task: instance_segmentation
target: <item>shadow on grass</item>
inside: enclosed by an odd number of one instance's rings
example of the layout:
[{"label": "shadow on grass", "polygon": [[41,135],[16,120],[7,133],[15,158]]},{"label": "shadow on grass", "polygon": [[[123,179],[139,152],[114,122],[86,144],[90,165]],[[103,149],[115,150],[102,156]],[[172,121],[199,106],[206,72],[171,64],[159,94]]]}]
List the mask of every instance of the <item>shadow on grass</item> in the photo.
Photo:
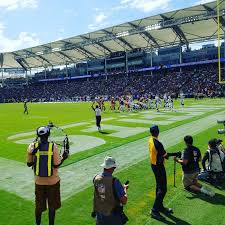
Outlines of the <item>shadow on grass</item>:
[{"label": "shadow on grass", "polygon": [[197,198],[212,204],[215,205],[221,205],[225,206],[225,196],[218,193],[217,192],[213,198],[211,197],[205,196],[201,194],[193,194],[192,192],[192,197],[185,197],[190,200],[195,199]]},{"label": "shadow on grass", "polygon": [[[175,224],[180,225],[191,225],[191,224],[181,219],[176,217],[173,215],[169,214],[165,214],[166,219],[165,217],[165,219],[161,220],[157,220],[164,224],[173,225],[177,225]],[[166,218],[168,218],[172,221],[167,220]]]},{"label": "shadow on grass", "polygon": [[110,132],[103,131],[99,131],[99,133],[104,134],[110,134]]}]

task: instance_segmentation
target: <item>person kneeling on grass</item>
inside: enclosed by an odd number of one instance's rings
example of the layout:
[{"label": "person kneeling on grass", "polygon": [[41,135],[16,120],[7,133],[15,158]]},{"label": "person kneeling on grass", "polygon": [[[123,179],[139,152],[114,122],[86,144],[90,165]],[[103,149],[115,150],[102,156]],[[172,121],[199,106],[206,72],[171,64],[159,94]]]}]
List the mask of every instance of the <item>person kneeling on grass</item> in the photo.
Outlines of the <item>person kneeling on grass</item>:
[{"label": "person kneeling on grass", "polygon": [[201,185],[198,181],[198,175],[200,170],[199,163],[201,159],[201,153],[199,149],[197,147],[193,146],[193,140],[192,136],[184,136],[184,141],[186,145],[186,147],[183,152],[182,157],[181,159],[176,159],[178,158],[174,157],[174,160],[178,163],[182,165],[183,175],[183,183],[184,187],[186,190],[198,193],[202,193],[211,197],[214,197],[215,193],[211,190]]},{"label": "person kneeling on grass", "polygon": [[[202,161],[203,170],[199,175],[199,179],[207,182],[215,184],[222,181],[223,180],[224,172],[224,157],[225,155],[223,151],[219,148],[217,139],[211,139],[208,143],[208,149],[205,154]],[[207,161],[208,165],[206,167],[206,163]]]}]

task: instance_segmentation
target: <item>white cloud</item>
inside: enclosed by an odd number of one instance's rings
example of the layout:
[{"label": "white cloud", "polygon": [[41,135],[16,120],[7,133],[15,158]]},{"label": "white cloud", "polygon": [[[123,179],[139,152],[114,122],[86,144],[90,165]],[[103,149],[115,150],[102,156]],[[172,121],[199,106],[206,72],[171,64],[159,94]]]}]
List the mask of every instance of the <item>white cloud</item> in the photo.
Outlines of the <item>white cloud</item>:
[{"label": "white cloud", "polygon": [[212,0],[202,0],[198,1],[194,4],[196,5],[205,4],[206,3],[214,1]]},{"label": "white cloud", "polygon": [[97,23],[101,23],[108,17],[102,12],[98,14],[95,18],[95,22]]},{"label": "white cloud", "polygon": [[13,39],[13,38],[8,37],[5,33],[5,27],[1,22],[0,24],[0,52],[8,52],[20,49],[31,47],[35,46],[40,44],[40,40],[37,38],[36,34],[29,34],[26,32],[20,32],[17,37]]},{"label": "white cloud", "polygon": [[33,8],[37,8],[38,6],[38,0],[0,0],[0,7],[1,9],[5,9],[10,11],[18,9]]},{"label": "white cloud", "polygon": [[129,8],[138,10],[142,12],[148,13],[160,8],[161,9],[167,9],[169,7],[169,3],[173,0],[121,0],[120,4],[121,5],[116,8],[120,9]]},{"label": "white cloud", "polygon": [[95,30],[99,29],[104,26],[107,26],[109,23],[105,20],[108,18],[108,14],[107,16],[104,12],[99,12],[96,16],[95,14],[94,21],[93,23],[88,25],[89,30]]}]

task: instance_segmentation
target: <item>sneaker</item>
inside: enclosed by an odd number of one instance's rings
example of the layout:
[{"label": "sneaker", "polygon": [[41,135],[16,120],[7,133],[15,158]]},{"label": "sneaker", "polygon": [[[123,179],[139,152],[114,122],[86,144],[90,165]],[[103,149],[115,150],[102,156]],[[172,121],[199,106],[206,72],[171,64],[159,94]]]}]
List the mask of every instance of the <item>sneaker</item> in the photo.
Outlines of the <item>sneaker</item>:
[{"label": "sneaker", "polygon": [[159,211],[166,214],[173,214],[174,213],[172,209],[173,208],[167,208],[165,207],[161,210]]},{"label": "sneaker", "polygon": [[202,187],[201,190],[202,193],[208,196],[213,197],[215,196],[215,193],[211,190],[205,187]]},{"label": "sneaker", "polygon": [[154,212],[156,211],[151,210],[150,214],[152,218],[158,220],[162,221],[166,219],[158,212]]}]

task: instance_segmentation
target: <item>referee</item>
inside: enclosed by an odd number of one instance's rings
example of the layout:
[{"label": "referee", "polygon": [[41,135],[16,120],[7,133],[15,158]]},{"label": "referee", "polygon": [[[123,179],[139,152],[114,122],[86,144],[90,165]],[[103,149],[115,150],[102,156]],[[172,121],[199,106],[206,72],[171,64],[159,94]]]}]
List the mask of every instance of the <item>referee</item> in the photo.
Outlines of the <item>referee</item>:
[{"label": "referee", "polygon": [[152,218],[159,220],[163,220],[165,218],[159,213],[161,212],[167,214],[172,214],[173,210],[170,208],[165,208],[163,204],[163,201],[165,196],[167,192],[167,180],[166,171],[164,165],[164,161],[170,157],[168,156],[174,156],[178,154],[176,153],[167,153],[164,148],[163,144],[158,140],[159,132],[159,128],[156,124],[150,127],[151,138],[150,136],[148,144],[149,146],[149,150],[151,167],[153,171],[156,181],[156,196],[153,207],[152,208],[150,214]]},{"label": "referee", "polygon": [[98,129],[99,132],[101,132],[101,114],[102,112],[99,106],[100,105],[96,105],[94,108],[94,101],[92,105],[93,106],[91,106],[93,110],[94,112],[95,110],[96,121],[96,125]]}]

